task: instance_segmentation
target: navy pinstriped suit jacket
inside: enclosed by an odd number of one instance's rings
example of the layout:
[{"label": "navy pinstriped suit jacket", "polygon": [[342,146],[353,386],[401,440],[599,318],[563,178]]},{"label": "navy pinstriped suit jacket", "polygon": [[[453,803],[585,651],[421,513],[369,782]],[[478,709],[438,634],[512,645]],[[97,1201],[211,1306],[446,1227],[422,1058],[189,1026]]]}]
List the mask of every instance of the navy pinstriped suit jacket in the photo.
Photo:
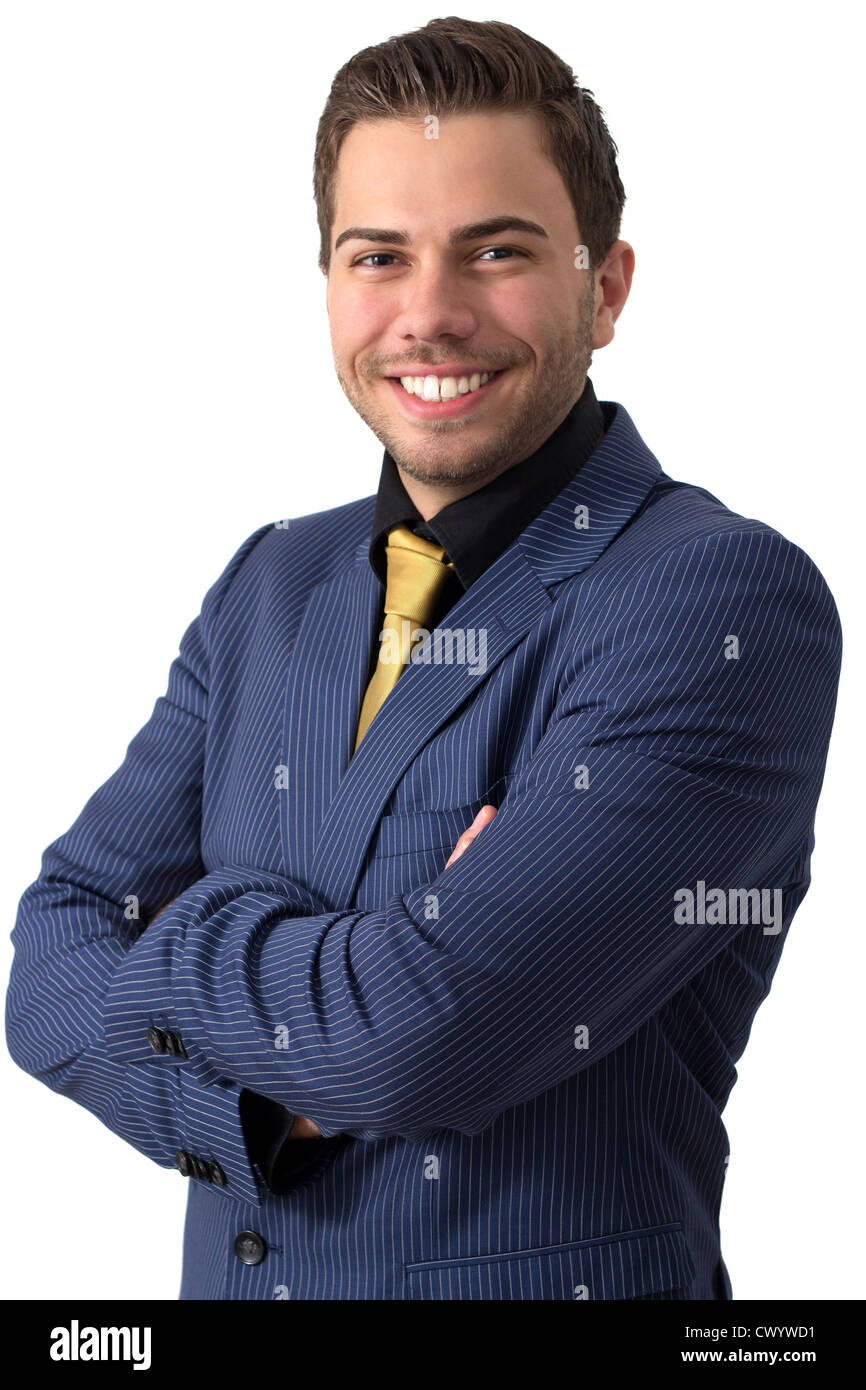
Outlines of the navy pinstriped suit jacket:
[{"label": "navy pinstriped suit jacket", "polygon": [[[448,611],[443,627],[487,633],[486,669],[448,658],[409,664],[353,757],[354,732],[381,617],[382,591],[367,558],[374,497],[258,529],[237,551],[184,635],[163,696],[115,772],[44,855],[40,875],[20,901],[7,1010],[7,1045],[19,1066],[92,1111],[114,1132],[166,1168],[182,1150],[200,1160],[190,1181],[181,1299],[730,1299],[732,1289],[720,1250],[719,1217],[728,1146],[721,1117],[756,1010],[768,991],[792,916],[808,887],[814,822],[834,710],[842,638],[832,594],[807,554],[763,523],[735,515],[705,490],[667,478],[621,405],[602,401],[608,433],[573,480]],[[283,1196],[273,1194],[248,1156],[237,1108],[244,1087],[314,1120],[332,1144]],[[499,813],[457,862],[443,869],[457,838],[488,801]],[[782,917],[771,926],[740,889],[781,890]],[[718,905],[690,926],[675,915],[685,889]],[[186,1055],[155,1054],[146,1036],[153,1025],[181,1037]]]}]

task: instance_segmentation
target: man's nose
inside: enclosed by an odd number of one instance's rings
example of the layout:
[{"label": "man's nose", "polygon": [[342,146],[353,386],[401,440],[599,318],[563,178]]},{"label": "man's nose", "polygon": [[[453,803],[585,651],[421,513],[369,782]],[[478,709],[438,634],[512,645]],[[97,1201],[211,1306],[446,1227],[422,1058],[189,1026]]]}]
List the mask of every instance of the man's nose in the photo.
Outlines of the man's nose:
[{"label": "man's nose", "polygon": [[478,308],[473,304],[469,287],[462,281],[454,269],[434,263],[417,268],[405,278],[401,286],[401,297],[393,328],[399,336],[434,342],[443,336],[451,336],[462,339],[471,337],[479,326]]}]

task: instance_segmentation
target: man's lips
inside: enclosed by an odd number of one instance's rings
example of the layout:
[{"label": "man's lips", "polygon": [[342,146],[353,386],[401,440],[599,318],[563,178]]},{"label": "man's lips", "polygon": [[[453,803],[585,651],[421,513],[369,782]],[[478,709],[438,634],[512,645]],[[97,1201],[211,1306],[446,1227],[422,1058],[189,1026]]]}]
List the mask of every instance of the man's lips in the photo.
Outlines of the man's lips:
[{"label": "man's lips", "polygon": [[[390,387],[397,395],[399,404],[412,416],[422,419],[447,419],[469,413],[480,404],[490,400],[508,369],[500,369],[485,383],[474,390],[445,401],[427,401],[415,394],[411,394],[404,389],[398,376],[386,378]],[[434,372],[428,368],[426,372],[406,369],[399,376],[418,376],[436,375],[440,381],[450,376],[458,379],[464,376],[468,378],[479,371],[478,367],[438,369]]]}]

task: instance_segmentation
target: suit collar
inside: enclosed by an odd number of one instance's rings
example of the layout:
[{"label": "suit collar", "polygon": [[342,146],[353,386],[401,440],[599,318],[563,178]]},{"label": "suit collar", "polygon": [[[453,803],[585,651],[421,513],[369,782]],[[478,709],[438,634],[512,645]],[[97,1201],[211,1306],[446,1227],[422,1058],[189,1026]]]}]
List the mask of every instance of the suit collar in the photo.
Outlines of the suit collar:
[{"label": "suit collar", "polygon": [[576,475],[520,535],[516,543],[544,586],[552,585],[579,573],[596,561],[621,530],[630,522],[662,474],[660,463],[641,438],[627,410],[617,402],[601,402],[605,415],[605,437]]}]

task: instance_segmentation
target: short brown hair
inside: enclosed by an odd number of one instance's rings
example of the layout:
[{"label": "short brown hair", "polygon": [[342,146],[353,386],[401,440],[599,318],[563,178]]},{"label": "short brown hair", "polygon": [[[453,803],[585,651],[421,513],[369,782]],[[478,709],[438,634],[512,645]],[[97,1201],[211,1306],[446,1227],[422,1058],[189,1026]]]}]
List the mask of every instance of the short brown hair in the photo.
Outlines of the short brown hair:
[{"label": "short brown hair", "polygon": [[593,270],[599,266],[618,237],[625,195],[616,164],[617,149],[591,91],[580,86],[571,68],[549,48],[517,28],[502,22],[476,22],[453,17],[432,20],[425,27],[357,52],[336,74],[317,129],[314,170],[314,191],[320,235],[319,265],[329,271],[337,164],[343,140],[353,126],[366,120],[412,116],[468,114],[484,110],[526,110],[540,117],[543,148],[563,178]]}]

